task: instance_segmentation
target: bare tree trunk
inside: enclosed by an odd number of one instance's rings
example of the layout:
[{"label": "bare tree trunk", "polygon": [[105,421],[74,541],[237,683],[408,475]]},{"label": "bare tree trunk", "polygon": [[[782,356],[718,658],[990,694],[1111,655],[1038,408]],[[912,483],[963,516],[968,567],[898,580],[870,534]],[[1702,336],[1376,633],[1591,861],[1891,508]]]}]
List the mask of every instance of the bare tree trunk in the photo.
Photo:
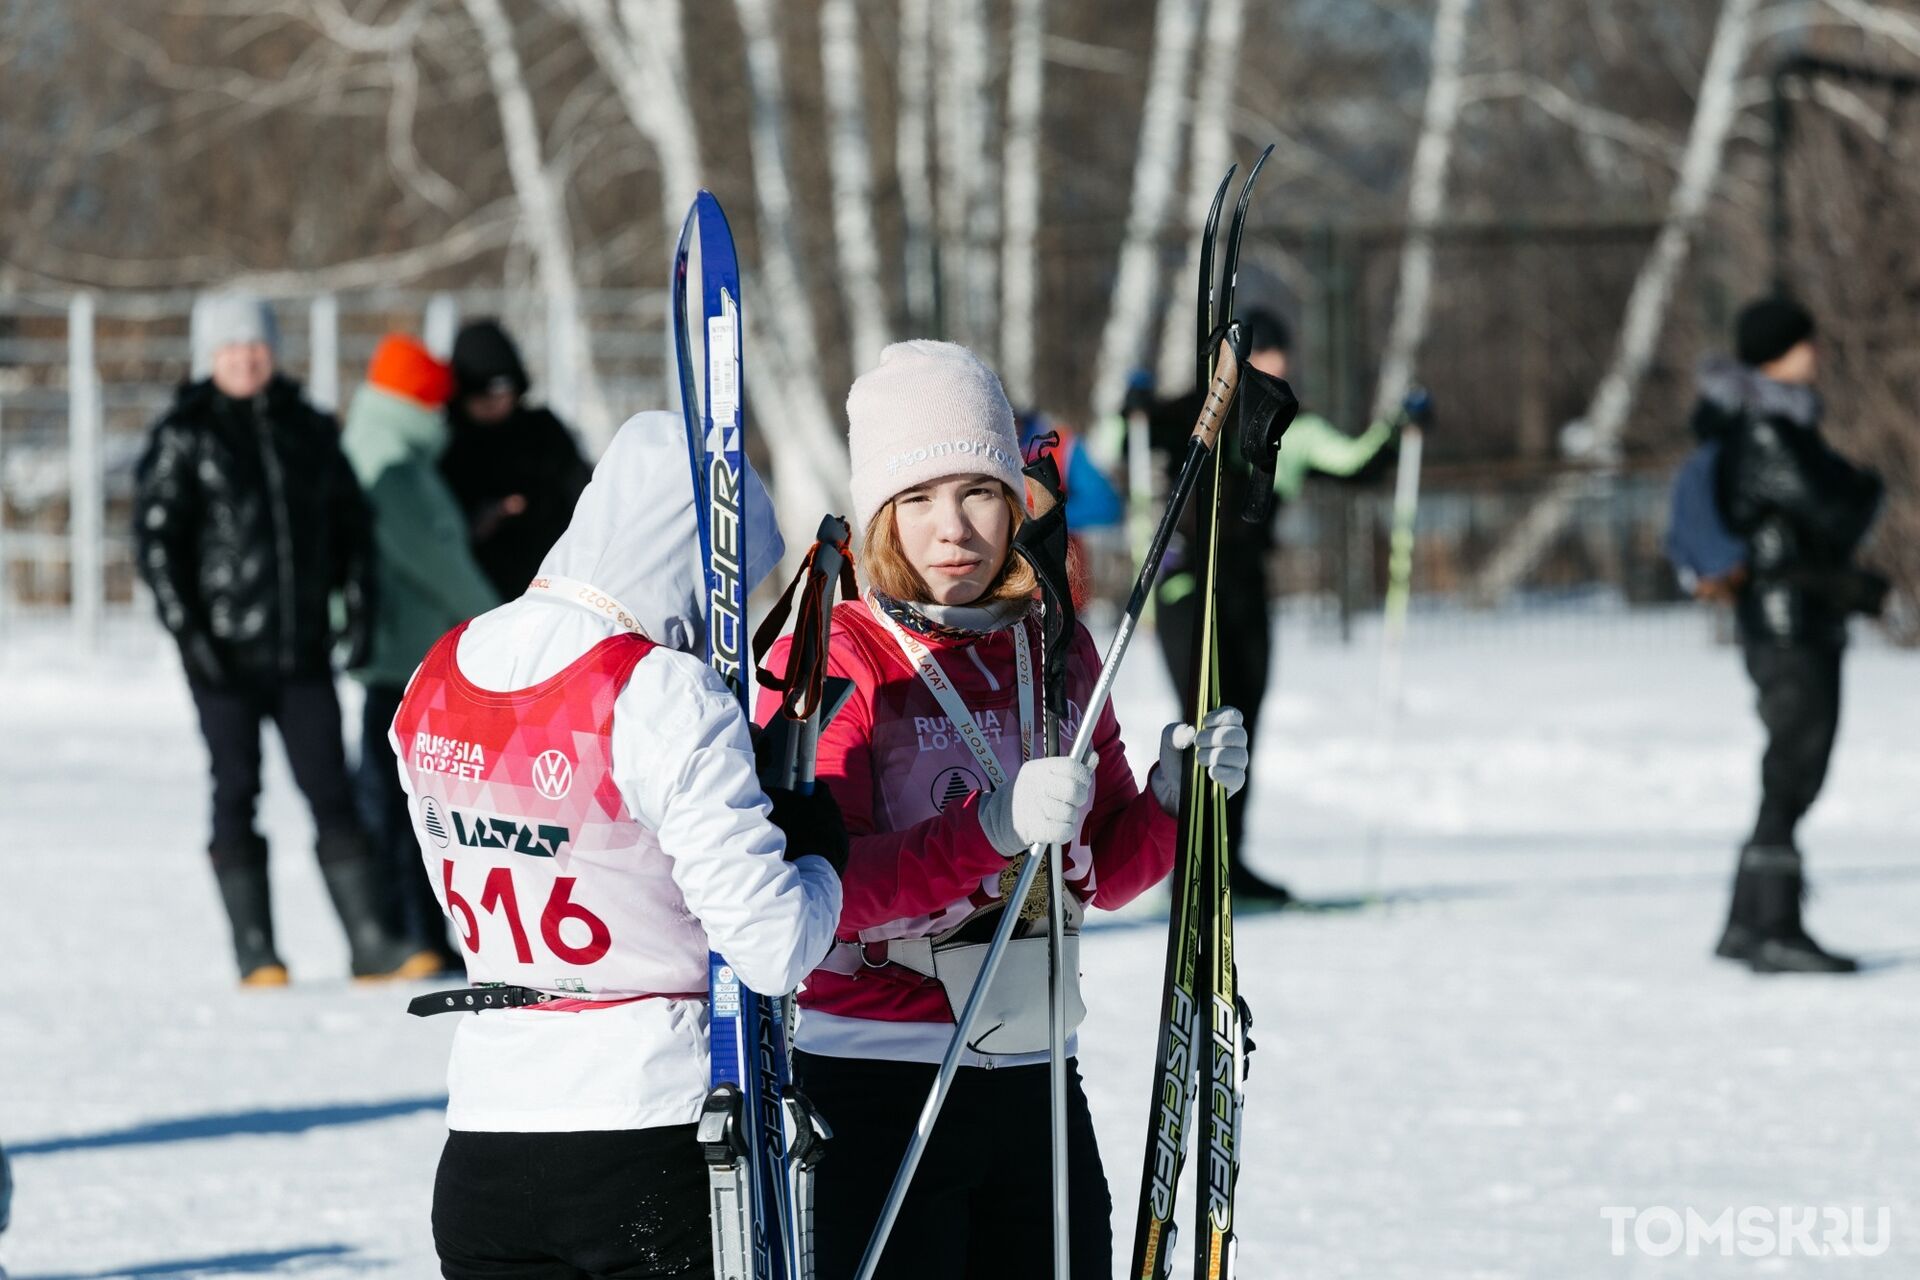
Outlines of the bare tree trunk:
[{"label": "bare tree trunk", "polygon": [[[557,176],[546,168],[536,116],[514,40],[514,31],[498,0],[463,0],[464,6],[486,49],[488,74],[499,112],[511,177],[537,258],[543,296],[550,313],[558,317],[555,367],[549,370],[549,394],[564,412],[574,412],[584,436],[596,451],[605,446],[614,427],[600,389],[573,261],[573,245],[564,196]],[[578,397],[575,405],[565,402],[570,394]]]},{"label": "bare tree trunk", "polygon": [[992,133],[992,105],[988,30],[983,0],[943,0],[938,4],[940,48],[938,68],[940,189],[941,295],[947,337],[974,349],[992,364],[995,354],[998,263],[993,250],[998,237],[997,171],[988,161],[987,141]]},{"label": "bare tree trunk", "polygon": [[[1674,289],[1723,165],[1725,145],[1739,111],[1736,83],[1749,51],[1757,0],[1723,0],[1679,174],[1659,235],[1634,281],[1611,364],[1597,387],[1585,419],[1602,460],[1610,463],[1618,460],[1621,436],[1634,397],[1652,359]],[[1558,481],[1515,529],[1481,572],[1474,594],[1487,602],[1505,597],[1529,573],[1569,520],[1588,477],[1573,474]]]},{"label": "bare tree trunk", "polygon": [[1007,122],[1003,158],[1005,177],[1005,219],[1002,243],[1002,284],[1001,373],[1007,392],[1017,406],[1032,406],[1035,397],[1036,321],[1039,268],[1036,239],[1041,213],[1040,148],[1044,82],[1043,50],[1046,21],[1044,0],[1014,0],[1010,41]]},{"label": "bare tree trunk", "polygon": [[930,0],[900,0],[901,27],[897,87],[899,105],[895,159],[902,196],[904,229],[903,244],[906,325],[910,333],[932,333],[936,288],[933,253],[935,214],[928,145],[930,90],[932,79],[929,59],[931,32]]},{"label": "bare tree trunk", "polygon": [[843,294],[847,305],[853,350],[851,364],[856,374],[872,364],[889,340],[886,302],[880,279],[879,239],[873,216],[871,166],[858,26],[855,0],[824,0],[820,13],[821,51],[831,141],[829,158],[834,191],[834,227]]},{"label": "bare tree trunk", "polygon": [[1431,74],[1409,187],[1408,234],[1401,256],[1396,302],[1372,406],[1374,421],[1391,414],[1412,381],[1414,362],[1430,326],[1433,267],[1432,229],[1444,213],[1449,164],[1462,100],[1462,64],[1468,13],[1473,0],[1438,0],[1431,46]]},{"label": "bare tree trunk", "polygon": [[[580,25],[603,70],[608,74],[632,123],[656,150],[662,165],[662,224],[666,237],[673,237],[700,186],[702,164],[696,125],[687,93],[679,0],[621,0],[621,23],[616,26],[607,0],[564,0],[564,8]],[[752,298],[743,305],[745,372],[756,421],[770,425],[777,415],[783,429],[763,431],[774,464],[773,490],[784,528],[812,529],[823,512],[847,508],[847,471],[844,436],[827,407],[814,370],[811,382],[793,375],[784,349]]]},{"label": "bare tree trunk", "polygon": [[[1244,21],[1244,0],[1210,0],[1203,41],[1189,164],[1187,216],[1191,239],[1184,266],[1175,282],[1194,281],[1197,276],[1204,225],[1214,191],[1232,156],[1231,122]],[[1184,387],[1197,358],[1193,349],[1194,318],[1184,305],[1169,305],[1164,312],[1158,369],[1159,385],[1170,389]]]},{"label": "bare tree trunk", "polygon": [[843,491],[850,468],[844,435],[829,411],[822,388],[822,371],[811,303],[800,271],[790,184],[786,167],[785,96],[780,67],[780,50],[770,0],[735,0],[746,43],[749,88],[752,98],[751,146],[758,211],[766,313],[775,329],[755,325],[764,349],[778,345],[781,362],[781,384],[775,401],[794,415],[811,437],[807,453],[817,481],[829,494]]},{"label": "bare tree trunk", "polygon": [[1158,276],[1158,240],[1173,193],[1180,152],[1182,116],[1187,106],[1187,81],[1199,15],[1198,0],[1159,0],[1155,22],[1154,41],[1125,233],[1111,302],[1098,351],[1087,419],[1089,423],[1118,408],[1130,368],[1144,358]]}]

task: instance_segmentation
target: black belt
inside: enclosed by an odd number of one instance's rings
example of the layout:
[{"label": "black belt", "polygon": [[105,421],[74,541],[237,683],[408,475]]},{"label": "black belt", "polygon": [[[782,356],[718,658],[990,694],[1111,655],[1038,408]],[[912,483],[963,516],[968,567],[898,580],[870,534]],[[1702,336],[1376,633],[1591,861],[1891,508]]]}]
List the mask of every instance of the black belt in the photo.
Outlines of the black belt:
[{"label": "black belt", "polygon": [[561,998],[546,992],[515,985],[468,987],[434,992],[418,996],[409,1002],[408,1012],[415,1016],[426,1017],[444,1013],[478,1012],[488,1009],[508,1009],[540,1005]]}]

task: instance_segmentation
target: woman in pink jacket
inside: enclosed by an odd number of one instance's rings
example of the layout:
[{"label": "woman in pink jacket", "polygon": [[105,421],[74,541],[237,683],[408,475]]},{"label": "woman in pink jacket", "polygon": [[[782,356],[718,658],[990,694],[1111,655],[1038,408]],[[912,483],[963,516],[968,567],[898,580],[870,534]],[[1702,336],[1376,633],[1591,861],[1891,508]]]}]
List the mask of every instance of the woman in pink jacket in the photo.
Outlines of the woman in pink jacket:
[{"label": "woman in pink jacket", "polygon": [[[860,560],[866,595],[835,610],[829,670],[855,682],[854,696],[822,735],[817,761],[853,836],[836,945],[802,991],[795,1060],[800,1084],[835,1131],[829,1157],[816,1175],[818,1268],[821,1276],[853,1276],[1026,848],[1064,844],[1070,957],[1086,907],[1119,908],[1165,877],[1173,864],[1181,750],[1197,740],[1191,727],[1168,725],[1146,792],[1137,788],[1112,708],[1102,711],[1089,761],[1039,757],[1038,626],[1028,617],[1037,583],[1009,546],[1025,512],[1014,418],[997,377],[969,351],[950,344],[916,340],[890,346],[847,397],[856,527],[865,531]],[[1046,877],[1037,881],[888,1247],[879,1275],[925,1279],[1050,1276],[1051,1221],[1048,1146]],[[1075,1278],[1111,1276],[1110,1200],[1078,1071],[1070,1061],[1071,1243]],[[1243,784],[1248,759],[1238,711],[1220,708],[1196,736],[1212,775],[1233,790]],[[1063,742],[1072,740],[1101,661],[1090,635],[1079,629],[1073,638]],[[1070,1027],[1083,1015],[1075,981],[1069,995]],[[770,655],[771,668],[785,670],[785,642]]]}]

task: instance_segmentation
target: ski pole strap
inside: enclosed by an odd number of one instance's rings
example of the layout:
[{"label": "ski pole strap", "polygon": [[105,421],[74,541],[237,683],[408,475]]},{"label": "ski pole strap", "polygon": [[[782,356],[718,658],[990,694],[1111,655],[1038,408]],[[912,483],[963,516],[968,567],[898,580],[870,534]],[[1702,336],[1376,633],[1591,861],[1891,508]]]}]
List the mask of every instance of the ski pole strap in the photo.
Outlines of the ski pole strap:
[{"label": "ski pole strap", "polygon": [[1063,489],[1057,464],[1051,455],[1041,451],[1023,470],[1031,513],[1013,537],[1013,550],[1027,562],[1037,577],[1043,599],[1042,622],[1042,663],[1045,669],[1044,691],[1049,712],[1057,717],[1065,717],[1067,669],[1075,616],[1069,561],[1070,550]]},{"label": "ski pole strap", "polygon": [[1275,470],[1284,434],[1298,413],[1298,401],[1289,383],[1250,365],[1242,371],[1238,397],[1239,443],[1242,460],[1252,472],[1253,480],[1241,517],[1246,523],[1263,524],[1271,509]]},{"label": "ski pole strap", "polygon": [[785,677],[775,677],[764,665],[763,658],[756,663],[756,680],[764,687],[781,693],[781,714],[795,720],[809,719],[822,702],[830,641],[832,605],[836,581],[841,599],[857,599],[857,586],[850,546],[850,528],[843,518],[830,515],[823,519],[818,537],[804,558],[801,566],[753,636],[755,655],[764,655],[783,631],[789,616],[795,617],[794,634]]}]

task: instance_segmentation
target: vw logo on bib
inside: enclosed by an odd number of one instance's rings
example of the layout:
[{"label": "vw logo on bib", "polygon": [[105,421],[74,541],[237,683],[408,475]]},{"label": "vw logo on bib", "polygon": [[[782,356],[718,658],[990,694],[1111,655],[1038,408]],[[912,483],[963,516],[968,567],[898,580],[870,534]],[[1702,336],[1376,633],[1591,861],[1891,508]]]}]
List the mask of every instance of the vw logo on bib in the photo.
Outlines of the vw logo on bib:
[{"label": "vw logo on bib", "polygon": [[556,801],[564,799],[570,789],[573,778],[573,762],[560,750],[549,750],[542,753],[535,761],[532,768],[532,777],[535,788],[545,798]]}]

